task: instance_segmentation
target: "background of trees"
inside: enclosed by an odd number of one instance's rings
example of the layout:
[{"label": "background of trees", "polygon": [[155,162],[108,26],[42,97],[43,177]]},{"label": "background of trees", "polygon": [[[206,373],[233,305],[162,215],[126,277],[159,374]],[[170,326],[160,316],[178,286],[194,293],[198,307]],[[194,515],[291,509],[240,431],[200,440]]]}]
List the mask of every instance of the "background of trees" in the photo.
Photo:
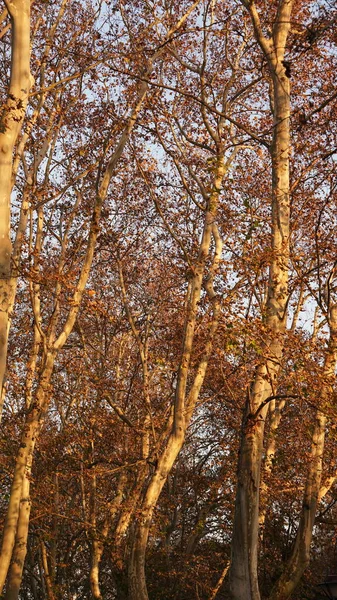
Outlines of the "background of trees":
[{"label": "background of trees", "polygon": [[[5,598],[171,600],[236,598],[280,600],[315,597],[314,585],[337,567],[335,554],[336,494],[336,397],[335,374],[337,344],[336,271],[336,9],[333,2],[275,0],[98,2],[5,0],[0,21],[1,64],[0,217],[0,375],[4,380],[2,392],[0,511],[3,537],[0,559],[0,580]],[[289,165],[289,190],[279,181],[280,163]],[[281,97],[290,103],[290,119],[279,111]],[[285,236],[285,220],[289,217],[290,234]]]}]

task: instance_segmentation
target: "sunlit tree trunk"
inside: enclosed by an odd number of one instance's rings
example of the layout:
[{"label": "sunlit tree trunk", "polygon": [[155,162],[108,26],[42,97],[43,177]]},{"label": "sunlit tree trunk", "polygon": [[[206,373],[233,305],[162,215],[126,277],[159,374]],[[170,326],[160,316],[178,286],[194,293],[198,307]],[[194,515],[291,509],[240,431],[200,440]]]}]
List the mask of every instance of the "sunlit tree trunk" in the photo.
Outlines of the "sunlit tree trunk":
[{"label": "sunlit tree trunk", "polygon": [[55,600],[55,596],[53,590],[52,580],[49,567],[47,553],[46,546],[42,538],[40,542],[42,562],[44,574],[44,578],[46,587],[47,596],[48,600]]},{"label": "sunlit tree trunk", "polygon": [[142,511],[133,533],[133,537],[131,540],[131,553],[129,561],[129,594],[130,600],[148,600],[145,572],[145,560],[148,537],[154,509],[167,477],[182,446],[184,439],[183,431],[175,435],[171,435],[164,454],[160,458],[156,472],[152,478],[147,490],[145,500],[142,506]]},{"label": "sunlit tree trunk", "polygon": [[29,479],[31,470],[28,465],[23,479],[17,530],[14,549],[10,568],[5,600],[17,600],[21,584],[25,559],[27,551],[27,545],[29,522],[31,505],[30,494],[30,481]]},{"label": "sunlit tree trunk", "polygon": [[[145,572],[145,561],[148,538],[154,510],[164,485],[184,442],[186,433],[205,375],[213,344],[213,340],[218,324],[220,308],[219,301],[213,289],[213,279],[218,267],[222,251],[222,243],[216,223],[216,217],[219,195],[226,169],[223,154],[219,153],[214,180],[214,189],[208,200],[208,209],[205,214],[204,229],[197,259],[192,269],[193,274],[187,311],[183,343],[183,350],[179,368],[175,397],[173,426],[164,449],[159,457],[156,469],[148,484],[140,511],[140,515],[134,525],[133,534],[130,544],[131,548],[128,573],[130,600],[148,600],[148,596]],[[190,372],[190,364],[199,305],[207,261],[210,253],[212,239],[214,240],[215,252],[208,280],[204,285],[213,307],[212,319],[203,355],[199,363],[190,392],[186,395],[188,376]]]},{"label": "sunlit tree trunk", "polygon": [[[27,466],[30,468],[31,463],[36,441],[38,436],[42,416],[49,398],[50,391],[49,389],[54,363],[54,354],[48,353],[44,360],[44,365],[39,386],[36,393],[36,397],[32,404],[28,410],[26,421],[16,462],[8,507],[4,526],[3,537],[0,555],[0,591],[2,591],[4,586],[12,556],[17,530],[19,518],[24,479],[27,473]],[[25,520],[24,527],[28,528],[28,520]]]},{"label": "sunlit tree trunk", "polygon": [[[265,455],[264,459],[263,472],[261,476],[260,495],[260,514],[259,518],[260,534],[260,539],[262,540],[264,536],[264,530],[267,510],[268,486],[266,481],[270,476],[273,470],[276,452],[277,442],[277,434],[281,421],[283,410],[286,405],[287,398],[282,396],[277,400],[272,400],[269,404],[269,429],[268,436],[265,442]],[[303,308],[304,300],[303,285],[301,287],[297,304],[293,317],[291,327],[291,331],[295,331],[300,312]],[[315,340],[315,335],[313,335],[312,340]]]},{"label": "sunlit tree trunk", "polygon": [[333,306],[330,311],[328,321],[330,328],[330,337],[325,360],[320,397],[320,407],[317,411],[314,422],[308,472],[304,492],[299,524],[294,546],[291,555],[286,564],[283,572],[273,589],[270,596],[270,600],[287,600],[296,588],[305,570],[309,563],[312,538],[317,506],[320,498],[326,425],[327,418],[324,412],[325,405],[331,397],[337,362],[337,306]]},{"label": "sunlit tree trunk", "polygon": [[[90,521],[91,525],[90,532],[92,538],[90,562],[90,572],[89,576],[91,592],[94,599],[98,600],[102,599],[99,582],[99,567],[104,547],[103,542],[98,535],[96,523],[96,475],[95,472],[91,478],[90,505]],[[92,440],[91,445],[91,459],[93,459],[94,444]]]},{"label": "sunlit tree trunk", "polygon": [[90,535],[92,539],[91,545],[90,568],[89,578],[92,595],[96,600],[101,600],[102,596],[100,588],[100,565],[104,550],[104,546],[112,524],[123,500],[123,494],[127,481],[127,477],[126,472],[122,472],[119,478],[117,488],[116,494],[112,501],[108,504],[106,516],[101,530],[98,529],[96,519],[96,475],[94,474],[91,481],[90,517]]},{"label": "sunlit tree trunk", "polygon": [[279,400],[271,400],[269,407],[269,415],[270,419],[269,432],[265,454],[263,473],[261,478],[260,495],[260,509],[259,524],[261,531],[260,533],[262,538],[265,523],[267,507],[268,486],[264,478],[268,478],[272,473],[276,450],[276,439],[277,433],[281,420],[282,411],[286,403],[286,399],[281,399]]},{"label": "sunlit tree trunk", "polygon": [[9,0],[5,3],[10,16],[12,33],[11,38],[11,71],[9,89],[6,103],[3,109],[0,122],[0,389],[1,411],[4,398],[3,387],[6,368],[8,338],[13,302],[13,283],[11,279],[11,260],[12,248],[10,236],[10,229],[11,195],[13,184],[13,154],[23,122],[26,110],[28,95],[31,83],[30,68],[30,0]]},{"label": "sunlit tree trunk", "polygon": [[268,293],[265,321],[267,338],[263,350],[264,360],[257,368],[256,375],[247,394],[246,406],[242,424],[238,471],[238,476],[232,547],[232,557],[230,573],[230,584],[232,597],[236,600],[260,600],[258,574],[259,492],[265,421],[268,410],[268,398],[276,394],[277,377],[283,352],[283,338],[286,326],[288,290],[289,232],[290,201],[289,196],[290,111],[290,90],[289,79],[284,62],[285,47],[289,31],[292,6],[291,0],[280,0],[271,38],[266,38],[263,34],[258,13],[254,2],[243,1],[251,17],[256,38],[266,58],[272,79],[272,87],[274,118],[273,140],[270,148],[272,161],[272,230]]},{"label": "sunlit tree trunk", "polygon": [[[27,459],[27,463],[22,482],[22,487],[15,542],[8,578],[8,582],[5,599],[8,600],[16,600],[18,597],[23,574],[23,570],[27,549],[30,513],[31,508],[30,491],[30,482],[32,462],[32,454]],[[37,361],[41,340],[39,329],[35,323],[34,328],[34,339],[28,364],[25,389],[25,408],[28,413],[32,403],[32,388],[37,365]],[[39,308],[39,295],[36,293],[35,300]]]}]

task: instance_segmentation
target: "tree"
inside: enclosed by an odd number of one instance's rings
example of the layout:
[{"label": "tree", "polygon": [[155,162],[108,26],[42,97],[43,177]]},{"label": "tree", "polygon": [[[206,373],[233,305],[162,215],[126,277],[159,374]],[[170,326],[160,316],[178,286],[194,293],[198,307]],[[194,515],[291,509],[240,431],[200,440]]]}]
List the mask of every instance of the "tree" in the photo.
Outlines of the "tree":
[{"label": "tree", "polygon": [[269,270],[268,297],[265,309],[266,343],[263,353],[264,359],[257,368],[256,375],[247,394],[247,400],[242,432],[235,517],[234,523],[232,563],[230,573],[233,598],[251,598],[255,600],[260,599],[257,571],[260,473],[263,449],[264,425],[268,409],[268,401],[276,395],[277,377],[283,353],[283,341],[286,325],[288,296],[290,196],[289,171],[290,136],[290,79],[285,58],[285,52],[290,26],[292,10],[292,1],[286,0],[278,3],[275,19],[272,25],[272,38],[264,37],[258,12],[254,3],[244,3],[251,17],[256,39],[266,59],[271,79],[271,94],[273,110],[273,137],[270,149],[272,165],[272,211],[271,256]]}]

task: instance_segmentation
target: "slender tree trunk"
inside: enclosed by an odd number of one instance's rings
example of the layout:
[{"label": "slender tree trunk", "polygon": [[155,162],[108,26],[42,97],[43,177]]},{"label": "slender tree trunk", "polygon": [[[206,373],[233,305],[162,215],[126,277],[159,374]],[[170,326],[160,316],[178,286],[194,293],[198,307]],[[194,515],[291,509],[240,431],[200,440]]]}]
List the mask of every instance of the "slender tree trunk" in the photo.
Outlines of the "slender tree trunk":
[{"label": "slender tree trunk", "polygon": [[[176,459],[184,443],[186,431],[192,411],[190,406],[187,412],[189,413],[183,426],[173,430],[171,434],[164,450],[159,459],[156,470],[149,483],[138,519],[135,524],[133,534],[130,541],[131,550],[129,560],[128,578],[129,582],[129,600],[148,600],[145,571],[145,561],[148,538],[154,510],[164,485]],[[201,369],[199,369],[195,379],[195,384],[192,388],[193,404],[200,390],[202,381],[198,380],[201,373]],[[205,374],[208,358],[202,366],[203,376]]]},{"label": "slender tree trunk", "polygon": [[263,472],[261,479],[260,494],[260,514],[259,519],[260,533],[260,537],[262,540],[264,530],[267,507],[268,486],[265,479],[269,477],[273,469],[274,460],[276,449],[276,439],[277,433],[281,419],[281,414],[287,400],[283,399],[281,400],[275,400],[271,401],[269,406],[270,420],[269,435],[266,448]]},{"label": "slender tree trunk", "polygon": [[142,507],[140,516],[136,525],[133,538],[131,541],[131,552],[129,562],[129,596],[130,600],[148,600],[145,573],[145,559],[148,537],[154,509],[157,503],[159,497],[168,475],[183,444],[184,440],[184,436],[182,432],[171,436],[166,448],[159,460],[157,468],[148,487]]},{"label": "slender tree trunk", "polygon": [[[11,73],[8,98],[1,116],[0,125],[0,399],[3,404],[4,397],[3,387],[6,369],[8,338],[13,302],[13,287],[11,279],[11,260],[12,248],[10,236],[10,211],[12,186],[13,152],[19,135],[25,114],[31,81],[30,72],[30,0],[13,0],[6,4],[10,15],[12,32],[11,39]],[[2,403],[0,409],[0,415],[2,410]]]},{"label": "slender tree trunk", "polygon": [[[318,409],[316,414],[312,439],[310,462],[304,493],[299,525],[293,550],[291,555],[285,566],[284,571],[272,590],[269,600],[287,600],[295,590],[309,562],[311,545],[317,505],[320,498],[321,483],[326,424],[327,419],[324,413]],[[330,328],[330,338],[325,361],[323,377],[323,385],[320,396],[320,407],[324,409],[324,405],[331,398],[332,388],[334,381],[337,362],[337,307],[335,304],[330,311],[328,320]]]},{"label": "slender tree trunk", "polygon": [[40,600],[40,596],[39,592],[37,588],[37,583],[36,576],[34,571],[36,566],[36,562],[31,552],[29,546],[28,549],[28,555],[29,571],[29,575],[30,589],[34,600]]},{"label": "slender tree trunk", "polygon": [[222,585],[229,570],[230,566],[229,560],[223,569],[223,570],[215,586],[212,591],[210,596],[207,600],[215,600],[216,597],[221,588]]},{"label": "slender tree trunk", "polygon": [[42,562],[44,574],[44,578],[46,587],[47,595],[48,600],[55,600],[55,596],[53,590],[53,586],[49,568],[47,553],[45,544],[43,540],[41,539],[40,543],[41,551]]},{"label": "slender tree trunk", "polygon": [[[220,309],[219,301],[213,289],[213,278],[216,273],[222,253],[222,242],[215,222],[219,195],[226,170],[223,155],[219,153],[214,182],[214,189],[209,198],[204,224],[204,229],[198,255],[194,269],[186,320],[182,355],[179,367],[175,398],[173,426],[164,449],[158,460],[156,470],[148,484],[138,519],[135,524],[131,546],[128,574],[129,584],[129,600],[148,600],[145,571],[145,560],[147,543],[154,510],[164,485],[184,442],[186,433],[206,372],[213,345],[213,341],[218,325]],[[213,307],[213,316],[203,354],[195,373],[194,380],[189,393],[186,398],[187,379],[189,372],[198,310],[206,264],[210,251],[212,236],[215,244],[215,251],[212,264],[210,268],[208,280],[204,285]]]},{"label": "slender tree trunk", "polygon": [[266,360],[257,368],[256,375],[248,395],[242,425],[238,471],[238,478],[234,522],[230,576],[230,587],[233,600],[260,600],[258,575],[259,492],[265,421],[268,410],[268,398],[275,395],[278,374],[283,351],[283,338],[286,326],[288,290],[289,232],[289,217],[290,213],[289,190],[290,114],[290,86],[284,63],[284,52],[289,31],[292,6],[291,0],[279,0],[272,40],[263,35],[258,13],[254,3],[243,0],[252,20],[256,38],[267,60],[273,84],[274,121],[273,138],[271,147],[272,169],[272,222],[271,259],[269,273],[268,295],[265,320],[268,338],[263,351]]},{"label": "slender tree trunk", "polygon": [[[137,479],[136,483],[133,487],[118,519],[114,533],[114,549],[117,553],[117,563],[120,568],[123,568],[119,556],[123,540],[128,530],[132,516],[134,515],[136,509],[139,504],[144,482],[148,473],[148,465],[146,464],[140,468],[137,474]],[[116,555],[112,557],[115,563],[116,561]]]},{"label": "slender tree trunk", "polygon": [[91,552],[90,578],[90,586],[93,598],[96,600],[102,600],[99,582],[99,568],[101,559],[103,552],[104,546],[102,541],[96,538],[92,541]]},{"label": "slender tree trunk", "polygon": [[[272,400],[269,404],[269,431],[265,446],[266,446],[263,470],[261,477],[260,496],[260,515],[259,519],[260,533],[260,539],[263,540],[266,515],[267,510],[268,484],[266,481],[270,476],[273,469],[276,450],[277,433],[278,431],[282,416],[282,412],[286,404],[286,398],[281,398],[278,400]],[[295,331],[299,316],[304,304],[304,286],[301,285],[298,301],[293,317],[290,329],[292,332]],[[315,335],[313,335],[313,340],[315,339]]]},{"label": "slender tree trunk", "polygon": [[[7,589],[5,599],[8,600],[17,600],[22,580],[24,563],[27,551],[27,546],[31,505],[30,494],[30,482],[32,463],[32,455],[27,458],[27,464],[22,483],[22,489],[17,529],[14,549],[9,573]],[[41,338],[39,330],[35,324],[34,329],[34,340],[31,355],[29,359],[26,378],[25,403],[27,412],[31,406],[32,400],[32,388],[34,376],[36,371],[37,359]]]},{"label": "slender tree trunk", "polygon": [[56,472],[54,476],[54,511],[52,535],[50,557],[50,561],[51,567],[50,569],[52,581],[55,582],[56,577],[57,561],[58,534],[59,531],[58,516],[60,514],[59,499],[59,474]]},{"label": "slender tree trunk", "polygon": [[31,468],[27,466],[27,471],[25,474],[22,485],[22,494],[20,502],[20,508],[14,549],[9,574],[5,600],[16,600],[18,599],[23,573],[23,569],[27,551],[27,545],[31,505],[30,494],[30,480],[29,480]]},{"label": "slender tree trunk", "polygon": [[[49,396],[49,386],[54,364],[54,354],[48,353],[46,357],[44,366],[40,381],[39,387],[36,393],[36,397],[28,411],[26,421],[16,462],[8,507],[5,522],[0,557],[0,594],[1,594],[5,583],[13,551],[18,526],[23,486],[23,482],[27,472],[27,465],[31,465],[35,444],[38,436],[44,409]],[[24,525],[28,528],[28,522]]]},{"label": "slender tree trunk", "polygon": [[[96,514],[96,476],[95,472],[91,478],[90,503],[90,513],[89,517],[91,526],[90,529],[90,535],[92,539],[91,545],[90,568],[89,578],[91,591],[92,595],[95,600],[102,600],[99,581],[99,567],[104,547],[102,539],[100,539],[97,531]],[[94,441],[91,440],[90,458],[92,462],[94,458]]]},{"label": "slender tree trunk", "polygon": [[105,518],[101,531],[97,531],[96,514],[96,476],[92,477],[91,491],[90,514],[91,532],[92,542],[91,547],[90,570],[89,578],[91,591],[93,596],[96,600],[101,600],[102,598],[99,581],[100,565],[104,550],[104,545],[112,524],[116,516],[118,509],[123,501],[123,494],[127,481],[126,473],[122,472],[119,478],[116,495],[109,504],[108,509],[108,513]]}]

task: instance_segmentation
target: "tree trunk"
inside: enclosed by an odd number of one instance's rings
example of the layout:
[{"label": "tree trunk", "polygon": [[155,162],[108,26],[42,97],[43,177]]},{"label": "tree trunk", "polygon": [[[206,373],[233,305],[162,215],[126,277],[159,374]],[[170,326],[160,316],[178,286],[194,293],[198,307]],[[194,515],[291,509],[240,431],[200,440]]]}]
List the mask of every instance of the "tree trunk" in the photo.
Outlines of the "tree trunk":
[{"label": "tree trunk", "polygon": [[157,468],[147,489],[140,516],[136,524],[131,545],[131,552],[129,562],[129,570],[128,574],[129,582],[129,600],[148,600],[148,597],[145,574],[145,557],[148,538],[153,512],[168,475],[183,444],[184,436],[181,432],[175,435],[171,435],[166,448],[159,460]]},{"label": "tree trunk", "polygon": [[103,552],[104,546],[102,541],[97,539],[93,539],[91,547],[91,553],[90,576],[90,586],[93,598],[96,600],[102,600],[99,582],[99,567],[101,559]]},{"label": "tree trunk", "polygon": [[289,30],[292,5],[291,0],[280,0],[274,26],[272,39],[264,37],[259,18],[254,2],[243,1],[253,21],[255,36],[267,60],[273,83],[274,125],[271,149],[272,167],[272,224],[271,257],[269,272],[268,295],[265,320],[268,338],[263,349],[264,361],[257,369],[256,375],[248,395],[242,425],[238,470],[238,477],[234,524],[230,578],[230,587],[233,600],[260,600],[258,577],[258,550],[260,477],[263,448],[265,421],[268,410],[268,398],[275,395],[277,379],[283,352],[283,338],[286,326],[288,290],[289,232],[289,216],[290,212],[289,189],[290,113],[290,86],[284,63],[284,53]]},{"label": "tree trunk", "polygon": [[[212,191],[207,200],[207,208],[205,212],[203,233],[197,257],[191,271],[193,275],[189,292],[183,342],[183,348],[179,366],[174,403],[174,414],[172,428],[165,446],[158,460],[156,469],[147,487],[139,517],[135,524],[133,535],[131,539],[128,574],[130,600],[148,600],[145,572],[145,559],[147,543],[154,510],[164,485],[184,442],[187,429],[204,380],[213,345],[213,340],[218,326],[220,311],[220,303],[213,287],[213,280],[218,268],[222,252],[222,241],[216,223],[216,219],[219,197],[224,177],[230,165],[230,160],[225,163],[222,144],[219,138],[217,158]],[[187,396],[187,386],[196,325],[202,289],[203,285],[212,306],[212,318],[202,356],[196,368],[192,385]],[[207,281],[204,281],[207,260],[209,260],[212,240],[215,243],[214,255],[209,269]]]},{"label": "tree trunk", "polygon": [[7,101],[2,113],[0,123],[0,399],[2,403],[0,407],[0,416],[4,397],[3,387],[6,369],[8,338],[13,302],[13,288],[11,280],[11,258],[12,248],[10,236],[10,217],[11,195],[13,185],[12,181],[13,151],[19,135],[25,114],[31,81],[30,72],[30,0],[12,0],[7,6],[10,15],[12,32],[11,39],[11,72],[9,90]]},{"label": "tree trunk", "polygon": [[260,538],[263,538],[265,523],[267,507],[268,486],[265,481],[265,478],[269,477],[272,473],[276,449],[276,437],[280,422],[281,422],[281,414],[287,400],[283,399],[278,401],[274,400],[269,403],[269,415],[270,419],[269,434],[266,447],[265,454],[263,473],[261,477],[260,496],[260,514],[259,518],[260,534]]},{"label": "tree trunk", "polygon": [[44,541],[41,539],[40,543],[43,568],[44,574],[44,578],[46,586],[47,596],[48,600],[55,600],[55,594],[54,596],[52,581],[49,568],[46,547]]},{"label": "tree trunk", "polygon": [[[27,472],[27,465],[31,464],[33,454],[35,445],[38,435],[45,406],[49,396],[49,386],[54,364],[54,354],[48,353],[46,357],[44,366],[39,385],[36,393],[36,397],[28,411],[25,425],[15,467],[13,480],[11,488],[9,503],[5,520],[3,536],[0,557],[0,595],[4,586],[12,556],[18,525],[23,486],[23,482]],[[28,520],[26,525],[28,529]]]},{"label": "tree trunk", "polygon": [[[293,550],[291,555],[285,566],[284,571],[272,590],[269,600],[287,600],[295,590],[310,560],[310,550],[317,506],[320,495],[326,423],[326,415],[318,409],[316,415],[314,426],[309,467],[304,493],[299,525]],[[324,366],[323,385],[320,396],[320,405],[324,410],[324,404],[331,398],[332,388],[334,381],[337,362],[337,308],[335,304],[330,311],[328,320],[330,328],[330,338]]]},{"label": "tree trunk", "polygon": [[209,600],[215,600],[216,597],[221,588],[222,585],[224,581],[228,571],[230,567],[230,563],[229,560],[223,569],[219,578],[208,599]]},{"label": "tree trunk", "polygon": [[31,469],[27,465],[27,472],[24,477],[22,485],[22,494],[20,502],[20,509],[16,537],[12,560],[10,568],[5,600],[17,600],[19,596],[19,592],[22,580],[23,570],[27,549],[27,545],[31,505],[30,494],[30,482],[29,478]]}]

